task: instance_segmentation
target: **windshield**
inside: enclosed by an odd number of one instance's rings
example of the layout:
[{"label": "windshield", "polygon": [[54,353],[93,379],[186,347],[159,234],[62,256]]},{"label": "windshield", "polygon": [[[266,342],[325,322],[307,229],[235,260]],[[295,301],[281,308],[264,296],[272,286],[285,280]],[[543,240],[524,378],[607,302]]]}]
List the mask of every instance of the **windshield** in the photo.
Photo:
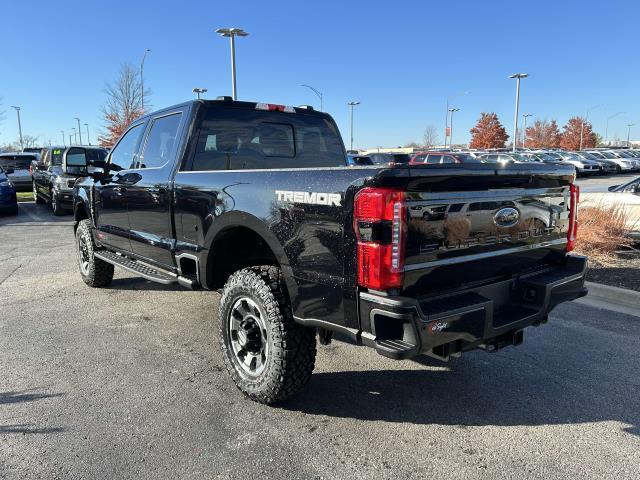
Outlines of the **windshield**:
[{"label": "windshield", "polygon": [[610,152],[599,152],[600,154],[606,158],[612,159],[619,158],[617,156]]},{"label": "windshield", "polygon": [[553,152],[546,152],[545,154],[547,157],[548,158],[552,160],[563,160],[563,158],[560,154]]},{"label": "windshield", "polygon": [[583,158],[589,160],[598,160],[598,157],[587,152],[580,152],[578,155]]}]

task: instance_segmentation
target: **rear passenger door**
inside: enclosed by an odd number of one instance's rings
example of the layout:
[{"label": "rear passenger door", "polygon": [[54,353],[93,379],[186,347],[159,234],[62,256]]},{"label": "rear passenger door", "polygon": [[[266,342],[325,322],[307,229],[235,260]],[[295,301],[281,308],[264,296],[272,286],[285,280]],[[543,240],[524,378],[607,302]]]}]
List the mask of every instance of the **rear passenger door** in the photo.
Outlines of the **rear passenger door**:
[{"label": "rear passenger door", "polygon": [[172,217],[172,188],[171,181],[184,125],[187,116],[186,107],[159,114],[150,120],[140,154],[133,168],[129,173],[129,180],[126,187],[126,194],[130,228],[130,239],[133,253],[161,266],[170,268],[174,267],[173,252],[175,244]]}]

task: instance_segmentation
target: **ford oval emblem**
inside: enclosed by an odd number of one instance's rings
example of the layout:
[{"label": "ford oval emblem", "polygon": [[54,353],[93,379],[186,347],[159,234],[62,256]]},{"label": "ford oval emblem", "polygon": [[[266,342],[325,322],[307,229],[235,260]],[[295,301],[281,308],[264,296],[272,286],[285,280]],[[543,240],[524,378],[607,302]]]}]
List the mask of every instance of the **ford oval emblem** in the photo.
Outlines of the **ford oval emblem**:
[{"label": "ford oval emblem", "polygon": [[520,214],[518,210],[514,208],[510,207],[506,207],[499,210],[495,213],[494,218],[494,222],[498,227],[505,228],[509,228],[514,226],[518,223],[520,218]]}]

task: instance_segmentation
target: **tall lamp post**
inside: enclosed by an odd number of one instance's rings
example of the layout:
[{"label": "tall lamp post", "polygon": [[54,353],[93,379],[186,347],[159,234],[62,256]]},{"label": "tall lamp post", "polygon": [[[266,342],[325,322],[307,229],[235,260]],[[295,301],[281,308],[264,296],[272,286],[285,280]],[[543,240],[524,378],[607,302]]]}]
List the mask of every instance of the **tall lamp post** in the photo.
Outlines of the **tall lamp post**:
[{"label": "tall lamp post", "polygon": [[220,28],[215,31],[221,36],[230,38],[231,60],[232,88],[232,97],[234,101],[237,100],[236,75],[235,45],[235,36],[245,37],[249,34],[240,28]]},{"label": "tall lamp post", "polygon": [[70,146],[74,143],[73,142],[72,140],[73,136],[71,133],[69,136],[69,144]]},{"label": "tall lamp post", "polygon": [[72,127],[74,143],[75,144],[77,145],[77,137],[76,128],[74,127]]},{"label": "tall lamp post", "polygon": [[585,124],[588,123],[588,119],[590,111],[599,107],[599,105],[595,105],[587,109],[586,115],[584,120],[581,125],[580,140],[580,144],[579,149],[581,152],[583,148],[583,144],[584,128]]},{"label": "tall lamp post", "polygon": [[320,111],[323,111],[323,96],[322,92],[311,86],[306,84],[302,84],[301,87],[305,87],[309,89],[315,93],[318,97],[320,101]]},{"label": "tall lamp post", "polygon": [[454,113],[460,110],[459,108],[451,108],[448,110],[450,113],[450,127],[449,134],[450,132],[449,139],[449,147],[452,148],[453,142],[452,143],[453,135],[453,119]]},{"label": "tall lamp post", "polygon": [[513,146],[512,150],[515,154],[516,150],[517,141],[518,121],[519,110],[520,92],[520,85],[521,79],[528,77],[528,73],[517,73],[509,76],[510,79],[516,79],[516,91],[515,106],[514,121],[513,142]]},{"label": "tall lamp post", "polygon": [[348,102],[348,104],[351,108],[350,123],[350,150],[353,150],[353,138],[354,108],[355,106],[360,104],[360,102],[358,101],[350,101],[352,102]]},{"label": "tall lamp post", "polygon": [[88,123],[84,123],[85,128],[86,126],[87,139],[88,145],[91,146],[89,131],[89,127]]},{"label": "tall lamp post", "polygon": [[21,108],[20,106],[12,106],[16,111],[19,130],[19,137],[21,148],[21,150],[24,150],[23,137],[22,135],[21,122],[20,112]]},{"label": "tall lamp post", "polygon": [[197,98],[198,100],[201,98],[201,94],[203,94],[207,92],[209,90],[205,88],[193,88],[192,92],[197,94]]},{"label": "tall lamp post", "polygon": [[532,116],[532,114],[522,114],[524,127],[523,132],[522,148],[526,148],[526,136],[527,122],[527,118]]},{"label": "tall lamp post", "polygon": [[627,124],[628,129],[627,140],[626,144],[628,149],[630,146],[630,131],[632,126],[635,126],[635,124]]},{"label": "tall lamp post", "polygon": [[63,130],[59,131],[61,132],[63,141],[63,146],[66,146],[66,142],[65,135]]},{"label": "tall lamp post", "polygon": [[605,144],[609,143],[608,142],[608,133],[609,121],[619,115],[626,113],[627,112],[618,112],[608,117],[606,121],[605,138]]},{"label": "tall lamp post", "polygon": [[144,102],[144,87],[143,72],[145,60],[147,55],[150,51],[150,49],[146,48],[143,55],[140,66],[140,72],[141,94],[141,109],[143,114],[144,112],[145,105]]},{"label": "tall lamp post", "polygon": [[80,120],[78,117],[74,117],[74,118],[77,122],[78,126],[78,130],[79,144],[82,145],[82,140],[81,131]]},{"label": "tall lamp post", "polygon": [[[466,95],[470,93],[469,91],[465,91],[452,96],[447,98],[446,103],[446,110],[445,133],[445,140],[444,145],[446,149],[447,143],[447,137],[449,136],[450,138],[449,120],[450,108],[450,101],[461,96]],[[448,143],[451,145],[451,142]]]}]

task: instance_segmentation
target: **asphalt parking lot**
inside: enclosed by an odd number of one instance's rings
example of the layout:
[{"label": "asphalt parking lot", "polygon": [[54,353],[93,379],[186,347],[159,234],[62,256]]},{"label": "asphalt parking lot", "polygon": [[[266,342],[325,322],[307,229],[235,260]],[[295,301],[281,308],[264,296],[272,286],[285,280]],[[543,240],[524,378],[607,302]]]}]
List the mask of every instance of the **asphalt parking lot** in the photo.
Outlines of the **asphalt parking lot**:
[{"label": "asphalt parking lot", "polygon": [[367,349],[336,343],[319,349],[316,371],[307,389],[298,397],[278,407],[265,407],[245,399],[230,381],[217,348],[214,325],[218,294],[153,284],[118,270],[112,286],[97,291],[85,286],[77,272],[70,217],[54,218],[46,207],[25,202],[18,217],[0,218],[0,478],[207,478],[502,478],[640,478],[640,318],[575,304],[558,307],[547,326],[526,331],[524,345],[491,354],[476,351],[445,364],[430,360],[393,362]]}]

